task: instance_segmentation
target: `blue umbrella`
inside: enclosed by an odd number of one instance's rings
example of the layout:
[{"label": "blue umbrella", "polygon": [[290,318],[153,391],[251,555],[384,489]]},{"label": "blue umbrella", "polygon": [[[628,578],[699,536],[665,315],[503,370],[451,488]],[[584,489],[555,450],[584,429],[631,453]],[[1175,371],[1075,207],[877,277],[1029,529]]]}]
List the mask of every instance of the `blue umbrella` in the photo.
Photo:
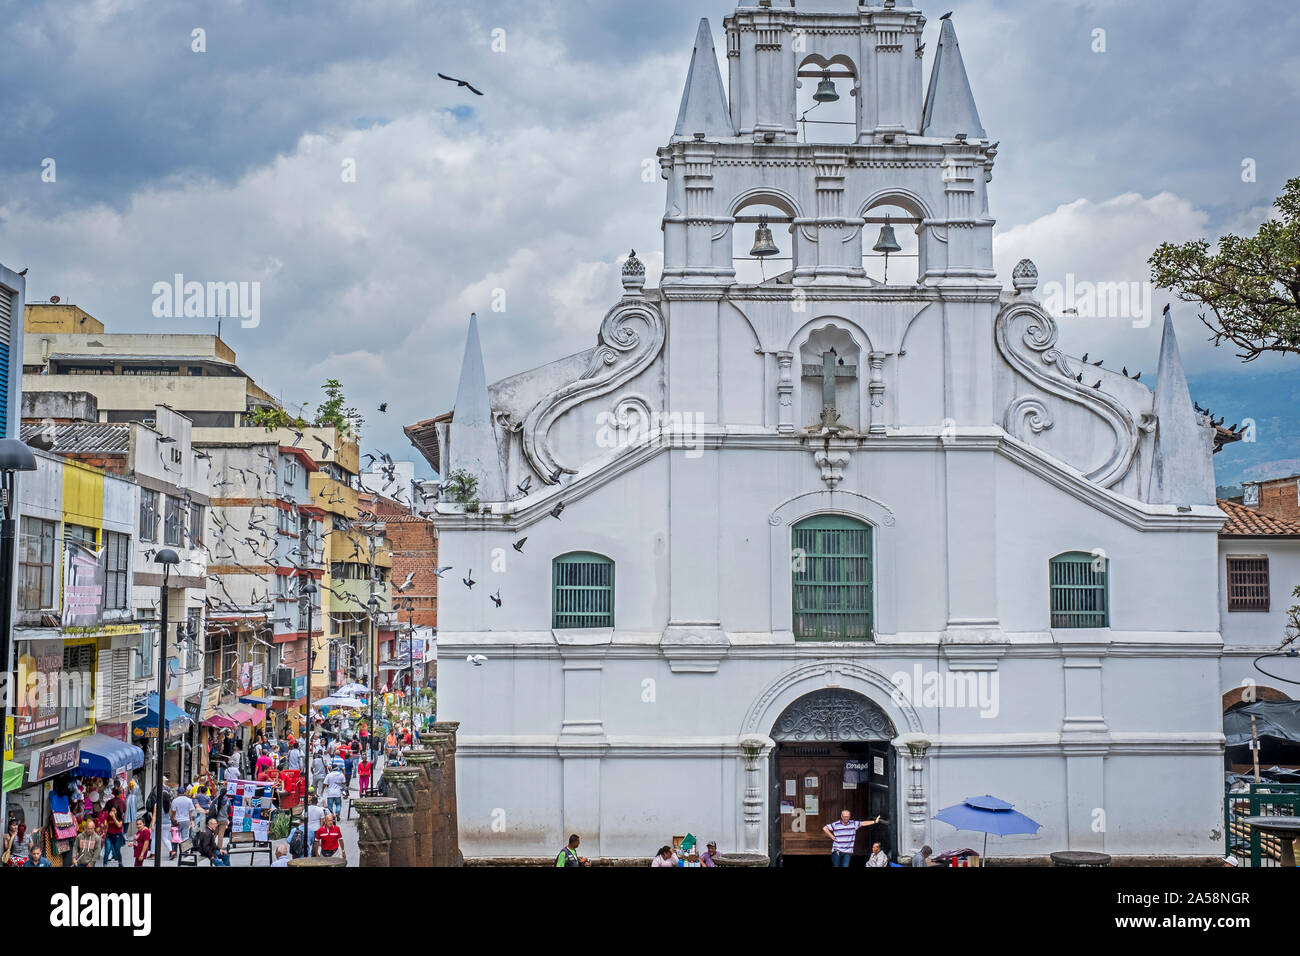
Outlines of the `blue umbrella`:
[{"label": "blue umbrella", "polygon": [[976,797],[968,797],[962,803],[944,809],[935,814],[934,819],[951,825],[958,830],[968,830],[985,834],[984,851],[987,852],[987,835],[991,833],[1002,836],[1013,834],[1035,833],[1043,826],[1016,810],[1013,804],[988,795]]}]

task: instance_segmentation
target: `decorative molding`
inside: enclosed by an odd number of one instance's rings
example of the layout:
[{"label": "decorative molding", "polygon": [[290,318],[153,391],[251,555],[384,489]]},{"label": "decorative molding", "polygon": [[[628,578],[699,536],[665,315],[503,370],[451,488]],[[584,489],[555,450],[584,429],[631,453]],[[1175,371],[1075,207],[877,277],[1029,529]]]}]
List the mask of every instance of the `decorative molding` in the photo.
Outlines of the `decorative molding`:
[{"label": "decorative molding", "polygon": [[853,691],[831,688],[801,697],[785,709],[775,722],[771,731],[771,738],[777,742],[808,741],[827,741],[892,740],[898,735],[893,722],[870,698]]},{"label": "decorative molding", "polygon": [[[1035,302],[1017,301],[1000,311],[995,323],[995,335],[998,348],[1006,361],[1035,385],[1046,391],[1095,413],[1110,425],[1115,437],[1114,450],[1102,465],[1083,477],[1107,489],[1118,483],[1130,469],[1138,447],[1138,427],[1130,410],[1120,401],[1106,392],[1075,381],[1075,372],[1069,361],[1056,346],[1059,332],[1054,319]],[[1020,351],[1013,342],[1013,325],[1019,318],[1029,321],[1020,339],[1021,344],[1037,355],[1036,359]],[[1047,409],[1043,405],[1043,412],[1036,417],[1040,424]],[[1034,430],[1041,433],[1049,425]],[[1049,371],[1055,365],[1056,372]]]},{"label": "decorative molding", "polygon": [[797,701],[807,695],[829,688],[851,691],[866,698],[886,717],[893,728],[903,727],[907,733],[920,733],[924,729],[917,713],[907,701],[895,699],[896,686],[889,678],[869,667],[845,659],[831,659],[801,664],[789,669],[769,683],[757,696],[744,717],[740,735],[767,733],[776,726],[778,719]]},{"label": "decorative molding", "polygon": [[[599,342],[587,368],[578,380],[560,388],[538,402],[525,419],[523,433],[523,450],[530,464],[546,484],[556,484],[558,472],[577,473],[577,469],[558,464],[549,437],[550,429],[563,414],[580,404],[613,392],[651,365],[662,351],[666,336],[666,325],[663,315],[654,304],[637,297],[625,297],[607,315],[602,323]],[[638,332],[637,324],[645,328]]]},{"label": "decorative molding", "polygon": [[847,448],[832,452],[829,448],[819,448],[814,451],[814,459],[821,471],[821,478],[831,490],[844,479],[844,471],[850,460],[850,454]]},{"label": "decorative molding", "polygon": [[1002,426],[1008,434],[1024,442],[1025,438],[1020,428],[1021,424],[1027,424],[1032,433],[1037,434],[1054,427],[1054,421],[1045,405],[1039,398],[1031,396],[1023,396],[1010,403]]}]

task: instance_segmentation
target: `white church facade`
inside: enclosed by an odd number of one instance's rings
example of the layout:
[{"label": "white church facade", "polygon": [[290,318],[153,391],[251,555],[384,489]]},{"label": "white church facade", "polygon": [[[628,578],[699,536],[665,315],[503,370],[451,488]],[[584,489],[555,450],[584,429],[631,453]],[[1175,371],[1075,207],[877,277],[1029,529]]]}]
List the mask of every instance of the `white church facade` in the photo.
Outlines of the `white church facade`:
[{"label": "white church facade", "polygon": [[[998,146],[982,127],[950,19],[937,30],[907,1],[779,0],[741,4],[724,23],[729,83],[725,88],[707,21],[700,26],[676,129],[658,157],[667,188],[662,281],[651,289],[635,255],[623,266],[623,289],[589,350],[489,384],[472,323],[454,412],[434,424],[437,470],[474,476],[477,490],[437,505],[441,564],[453,566],[440,585],[440,717],[460,722],[458,763],[461,846],[467,857],[550,857],[575,832],[587,857],[642,858],[687,831],[722,848],[785,860],[829,850],[819,831],[844,808],[883,823],[869,832],[893,853],[975,846],[979,837],[932,820],[937,811],[973,795],[997,795],[1043,825],[1036,834],[990,839],[990,854],[1028,858],[1071,848],[1135,857],[1221,857],[1223,812],[1218,529],[1210,423],[1193,408],[1168,316],[1155,380],[1139,381],[1058,350],[1056,322],[1035,296],[1037,270],[1026,260],[1008,277],[994,274],[989,191]],[[818,128],[808,114],[833,108],[848,120]],[[928,84],[921,68],[926,40],[938,45]]]}]

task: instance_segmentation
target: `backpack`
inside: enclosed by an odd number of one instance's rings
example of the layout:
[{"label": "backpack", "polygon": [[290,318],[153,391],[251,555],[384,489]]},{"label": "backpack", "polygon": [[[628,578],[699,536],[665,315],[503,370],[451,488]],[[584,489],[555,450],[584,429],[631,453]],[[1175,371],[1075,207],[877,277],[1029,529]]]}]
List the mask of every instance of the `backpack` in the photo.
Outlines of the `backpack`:
[{"label": "backpack", "polygon": [[289,842],[290,855],[295,858],[302,858],[306,856],[305,825],[300,825],[292,831]]}]

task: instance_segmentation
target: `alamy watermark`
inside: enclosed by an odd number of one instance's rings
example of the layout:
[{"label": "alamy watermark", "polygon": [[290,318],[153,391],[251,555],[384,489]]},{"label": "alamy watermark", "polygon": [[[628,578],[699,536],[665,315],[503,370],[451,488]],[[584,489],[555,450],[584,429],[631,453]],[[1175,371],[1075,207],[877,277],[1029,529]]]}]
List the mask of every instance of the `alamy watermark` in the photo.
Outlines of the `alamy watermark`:
[{"label": "alamy watermark", "polygon": [[1043,284],[1039,296],[1044,308],[1053,315],[1070,314],[1085,318],[1119,319],[1131,322],[1133,328],[1147,328],[1151,325],[1153,289],[1149,282],[1104,282],[1078,281],[1074,273],[1066,273],[1065,282],[1048,281]]},{"label": "alamy watermark", "polygon": [[687,459],[703,458],[703,440],[705,415],[692,412],[653,412],[637,407],[621,407],[617,412],[601,412],[596,419],[597,428],[596,441],[598,447],[605,449],[622,449],[651,444],[654,440],[664,444],[685,445]]},{"label": "alamy watermark", "polygon": [[158,318],[239,318],[243,328],[257,328],[260,324],[260,281],[189,282],[178,272],[171,281],[160,281],[153,284],[152,291],[154,298],[152,309],[153,315]]},{"label": "alamy watermark", "polygon": [[894,687],[889,696],[898,707],[909,703],[912,707],[953,709],[977,709],[981,718],[989,719],[996,718],[1000,711],[1000,684],[998,671],[984,671],[942,672],[925,668],[918,662],[911,671],[897,671],[890,677]]}]

